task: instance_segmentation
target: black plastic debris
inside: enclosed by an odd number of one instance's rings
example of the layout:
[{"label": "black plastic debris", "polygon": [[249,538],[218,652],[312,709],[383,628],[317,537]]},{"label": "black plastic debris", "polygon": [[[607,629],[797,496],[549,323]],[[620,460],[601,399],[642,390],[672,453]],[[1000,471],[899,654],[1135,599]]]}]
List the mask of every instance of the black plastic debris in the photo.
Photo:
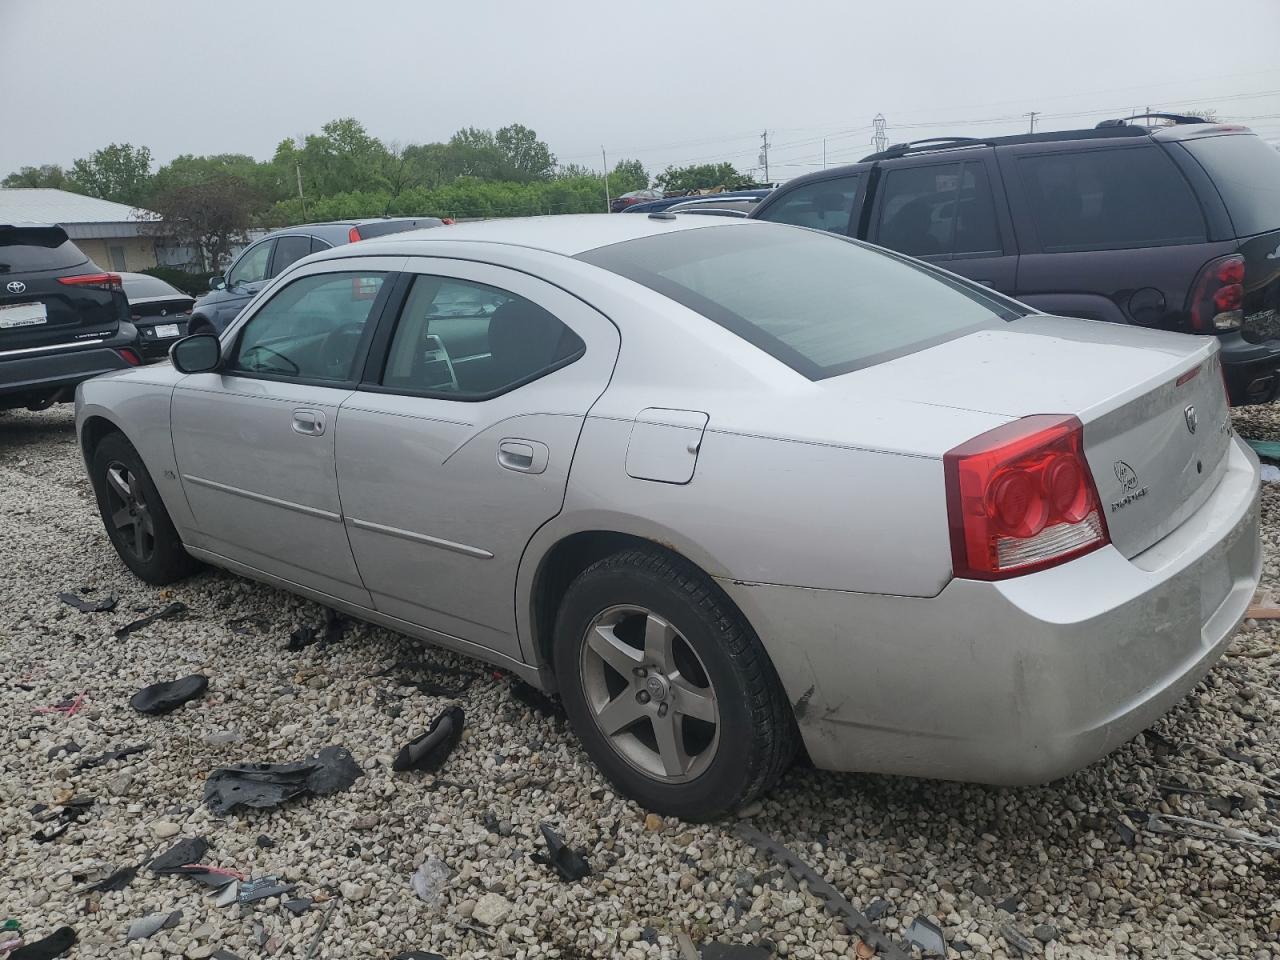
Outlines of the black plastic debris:
[{"label": "black plastic debris", "polygon": [[96,600],[88,600],[78,594],[67,592],[61,592],[57,594],[59,600],[85,613],[94,613],[109,612],[117,606],[118,598],[114,595]]},{"label": "black plastic debris", "polygon": [[68,755],[79,752],[81,748],[74,740],[51,748],[46,753],[47,759],[51,760],[60,755],[64,754]]},{"label": "black plastic debris", "polygon": [[148,869],[154,874],[161,875],[179,872],[181,868],[189,865],[198,864],[208,850],[209,845],[203,837],[183,838],[164,853],[152,860],[148,865]]},{"label": "black plastic debris", "polygon": [[239,808],[269,809],[295,797],[308,794],[325,795],[346,790],[363,772],[345,747],[335,745],[324,748],[317,754],[304,761],[280,764],[241,764],[214,770],[206,781],[204,800],[211,810],[218,814],[225,814]]},{"label": "black plastic debris", "polygon": [[319,639],[315,627],[304,625],[291,632],[289,641],[285,649],[289,652],[298,652],[316,643]]},{"label": "black plastic debris", "polygon": [[769,960],[774,954],[764,946],[714,942],[701,944],[698,949],[698,954],[701,960]]},{"label": "black plastic debris", "polygon": [[879,899],[869,904],[864,911],[866,918],[873,922],[878,920],[886,914],[891,909],[891,905],[887,900]]},{"label": "black plastic debris", "polygon": [[102,880],[86,888],[83,893],[98,892],[115,892],[125,889],[136,877],[139,867],[135,865],[120,868]]},{"label": "black plastic debris", "polygon": [[1019,908],[1019,899],[1015,896],[1010,896],[999,902],[996,906],[997,911],[1001,911],[1012,915],[1017,913]]},{"label": "black plastic debris", "polygon": [[139,939],[146,939],[163,930],[172,928],[178,925],[181,921],[183,914],[181,910],[176,910],[169,913],[154,914],[142,918],[131,923],[128,929],[126,937],[127,942]]},{"label": "black plastic debris", "polygon": [[226,621],[226,626],[234,633],[244,636],[252,635],[255,631],[259,634],[265,634],[269,632],[271,627],[271,620],[264,615],[259,614],[243,616]]},{"label": "black plastic debris", "polygon": [[1153,729],[1143,730],[1143,735],[1152,753],[1158,760],[1179,752],[1175,743]]},{"label": "black plastic debris", "polygon": [[349,621],[333,610],[325,609],[325,623],[319,629],[310,625],[304,625],[294,630],[285,649],[289,652],[299,652],[317,643],[323,648],[342,640],[349,626]]},{"label": "black plastic debris", "polygon": [[461,707],[455,705],[447,708],[433,719],[427,731],[402,747],[393,763],[393,770],[399,772],[412,770],[434,772],[440,769],[459,742],[464,728],[465,716]]},{"label": "black plastic debris", "polygon": [[559,701],[548,696],[523,680],[513,679],[510,686],[512,695],[535,712],[548,716],[562,716],[565,710]]},{"label": "black plastic debris", "polygon": [[25,944],[9,954],[9,960],[52,960],[65,954],[77,941],[77,934],[71,927],[65,926],[56,929],[53,933],[40,940]]},{"label": "black plastic debris", "polygon": [[535,854],[534,859],[553,868],[562,879],[569,881],[578,881],[591,874],[590,864],[581,853],[570,848],[558,834],[546,823],[541,823],[540,830],[549,850],[546,854]]},{"label": "black plastic debris", "polygon": [[151,743],[138,744],[114,749],[101,754],[83,759],[75,766],[78,771],[90,769],[143,752],[151,748]]},{"label": "black plastic debris", "polygon": [[220,890],[238,879],[238,875],[226,870],[195,863],[165,871],[167,875],[181,876],[202,884],[216,891]]},{"label": "black plastic debris", "polygon": [[922,917],[915,917],[904,933],[906,940],[919,946],[923,954],[927,956],[939,956],[944,958],[948,957],[946,943],[941,930],[936,924]]},{"label": "black plastic debris", "polygon": [[256,843],[259,848],[268,849],[275,847],[276,843],[273,839],[266,835],[261,835],[257,838]]},{"label": "black plastic debris", "polygon": [[239,891],[237,899],[240,904],[246,904],[273,897],[282,896],[295,890],[295,885],[281,882],[276,876],[271,875],[242,882],[239,887]]},{"label": "black plastic debris", "polygon": [[117,629],[114,634],[116,638],[120,639],[159,620],[177,617],[186,612],[188,608],[184,603],[174,601],[159,611],[131,622]]},{"label": "black plastic debris", "polygon": [[35,804],[30,811],[40,824],[58,824],[35,832],[32,836],[33,841],[40,844],[48,843],[60,837],[74,824],[84,817],[95,802],[92,797],[78,796],[70,799],[52,808],[42,804]]},{"label": "black plastic debris", "polygon": [[[392,677],[398,686],[414,688],[424,695],[455,698],[465,693],[478,677],[474,672],[428,659],[401,660],[376,673],[372,677]],[[420,679],[423,674],[455,679],[452,685],[429,679]]]},{"label": "black plastic debris", "polygon": [[182,705],[203,695],[208,688],[208,678],[201,674],[192,674],[174,681],[155,683],[142,688],[130,699],[130,705],[141,714],[159,715],[170,712]]},{"label": "black plastic debris", "polygon": [[219,948],[212,956],[212,960],[241,960],[243,959],[231,951],[224,948]]},{"label": "black plastic debris", "polygon": [[1039,945],[1031,940],[1010,924],[1006,924],[999,929],[1000,934],[1009,946],[1019,953],[1025,956],[1034,956],[1040,953]]},{"label": "black plastic debris", "polygon": [[299,916],[308,911],[312,904],[311,900],[306,897],[283,900],[281,906],[294,915]]}]

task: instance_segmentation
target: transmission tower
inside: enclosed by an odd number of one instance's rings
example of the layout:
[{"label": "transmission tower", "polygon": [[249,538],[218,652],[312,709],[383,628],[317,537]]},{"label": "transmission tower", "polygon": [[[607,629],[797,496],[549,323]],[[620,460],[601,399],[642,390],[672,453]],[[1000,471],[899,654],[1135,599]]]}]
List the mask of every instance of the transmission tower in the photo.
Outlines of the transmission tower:
[{"label": "transmission tower", "polygon": [[764,171],[764,181],[766,184],[771,182],[769,177],[768,156],[768,150],[770,145],[768,139],[768,132],[766,128],[762,133],[762,144],[758,160]]},{"label": "transmission tower", "polygon": [[886,120],[882,113],[878,113],[873,119],[873,125],[874,131],[872,141],[875,147],[876,152],[881,152],[885,150],[887,145]]}]

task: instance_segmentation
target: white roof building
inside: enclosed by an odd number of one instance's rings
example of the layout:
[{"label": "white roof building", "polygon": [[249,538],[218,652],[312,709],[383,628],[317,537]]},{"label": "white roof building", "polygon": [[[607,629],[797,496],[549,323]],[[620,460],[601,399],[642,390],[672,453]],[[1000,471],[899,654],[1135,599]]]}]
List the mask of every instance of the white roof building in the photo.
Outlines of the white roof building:
[{"label": "white roof building", "polygon": [[61,225],[70,237],[91,259],[104,268],[136,271],[156,266],[156,230],[147,222],[159,220],[159,215],[145,209],[56,189],[42,188],[0,188],[0,223],[43,223]]}]

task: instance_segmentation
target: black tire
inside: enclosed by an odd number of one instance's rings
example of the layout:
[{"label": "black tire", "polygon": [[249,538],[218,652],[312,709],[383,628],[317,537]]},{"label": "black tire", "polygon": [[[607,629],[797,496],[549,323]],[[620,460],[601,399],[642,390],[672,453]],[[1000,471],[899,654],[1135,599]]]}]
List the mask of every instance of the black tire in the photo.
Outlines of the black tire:
[{"label": "black tire", "polygon": [[[712,581],[684,559],[657,549],[632,549],[604,558],[583,571],[570,585],[559,608],[555,628],[553,658],[563,702],[570,721],[592,759],[617,787],[648,810],[690,821],[714,820],[747,804],[774,786],[794,757],[799,739],[794,716],[774,668],[754,631]],[[625,686],[619,666],[598,667],[592,642],[603,629],[616,640],[641,633],[647,639],[650,623],[667,627],[677,669],[661,681],[644,678],[664,671],[643,667],[630,671],[638,678]],[[657,714],[643,715],[612,735],[605,732],[605,709],[616,705],[626,710],[660,711],[664,703],[678,721],[676,735],[690,760],[688,773],[669,776],[668,756],[662,756]],[[682,703],[715,703],[715,724],[683,711]],[[652,662],[646,643],[635,651],[645,663]],[[710,737],[711,744],[695,755],[697,743]],[[664,771],[642,769],[648,762],[665,766]],[[689,687],[703,696],[684,701]],[[641,707],[631,708],[632,696]]]},{"label": "black tire", "polygon": [[[149,584],[165,585],[186,577],[200,569],[200,563],[187,554],[150,475],[137,452],[122,433],[114,432],[106,435],[93,450],[91,461],[91,477],[100,514],[109,537],[118,554],[133,573]],[[127,524],[122,527],[117,517],[123,518]]]}]

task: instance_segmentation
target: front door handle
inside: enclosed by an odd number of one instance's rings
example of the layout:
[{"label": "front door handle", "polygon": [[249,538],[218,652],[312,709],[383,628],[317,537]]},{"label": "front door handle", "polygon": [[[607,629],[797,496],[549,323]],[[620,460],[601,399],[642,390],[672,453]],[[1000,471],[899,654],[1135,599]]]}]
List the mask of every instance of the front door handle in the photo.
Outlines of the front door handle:
[{"label": "front door handle", "polygon": [[549,450],[546,445],[537,441],[517,438],[505,438],[498,443],[498,462],[504,468],[517,472],[539,474],[546,470],[549,460]]},{"label": "front door handle", "polygon": [[325,433],[326,421],[324,413],[318,410],[305,409],[295,409],[292,414],[292,428],[296,433],[306,436],[321,436]]}]

